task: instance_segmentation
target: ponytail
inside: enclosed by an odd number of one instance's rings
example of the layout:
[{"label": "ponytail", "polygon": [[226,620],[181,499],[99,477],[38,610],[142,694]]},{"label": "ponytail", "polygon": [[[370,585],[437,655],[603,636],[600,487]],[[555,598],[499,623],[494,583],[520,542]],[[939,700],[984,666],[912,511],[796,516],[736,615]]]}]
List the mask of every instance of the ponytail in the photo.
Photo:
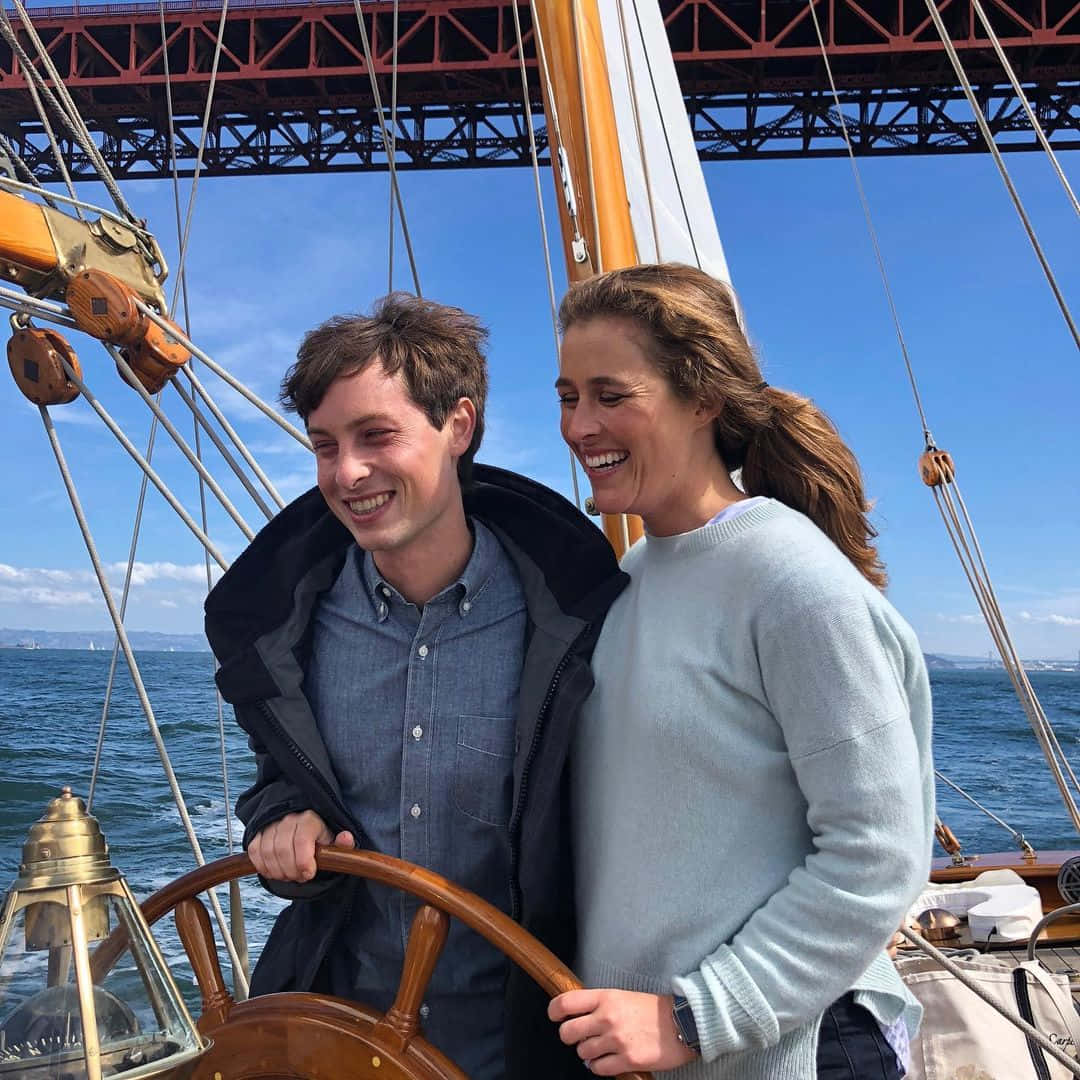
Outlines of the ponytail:
[{"label": "ponytail", "polygon": [[742,469],[742,488],[748,494],[770,496],[809,516],[873,585],[883,588],[887,577],[872,541],[878,534],[867,518],[869,508],[858,463],[830,421],[808,398],[764,384],[756,357],[741,327],[731,288],[694,268],[677,264],[651,264],[611,271],[573,286],[561,303],[559,317],[564,332],[573,324],[596,318],[627,318],[648,332],[648,354],[679,398],[716,409],[715,438],[718,452],[728,470]]}]

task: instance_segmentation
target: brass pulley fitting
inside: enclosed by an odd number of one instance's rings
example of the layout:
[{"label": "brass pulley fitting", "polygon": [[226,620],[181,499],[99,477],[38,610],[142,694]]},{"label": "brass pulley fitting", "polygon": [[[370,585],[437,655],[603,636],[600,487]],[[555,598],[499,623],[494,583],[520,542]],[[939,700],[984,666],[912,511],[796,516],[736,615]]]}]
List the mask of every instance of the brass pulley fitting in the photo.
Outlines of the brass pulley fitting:
[{"label": "brass pulley fitting", "polygon": [[60,405],[69,403],[79,396],[78,387],[71,381],[64,366],[64,360],[72,368],[77,377],[81,378],[81,369],[75,350],[56,330],[31,328],[18,329],[9,340],[7,346],[8,361],[14,379],[21,392],[33,403],[40,406]]},{"label": "brass pulley fitting", "polygon": [[931,446],[924,452],[919,461],[920,474],[923,481],[927,486],[936,487],[946,483],[951,483],[955,478],[955,467],[950,454]]},{"label": "brass pulley fitting", "polygon": [[68,283],[66,297],[69,307],[79,329],[104,342],[119,347],[138,380],[151,393],[157,393],[190,357],[179,341],[142,312],[136,304],[137,295],[130,287],[105,271],[90,269],[80,273]]}]

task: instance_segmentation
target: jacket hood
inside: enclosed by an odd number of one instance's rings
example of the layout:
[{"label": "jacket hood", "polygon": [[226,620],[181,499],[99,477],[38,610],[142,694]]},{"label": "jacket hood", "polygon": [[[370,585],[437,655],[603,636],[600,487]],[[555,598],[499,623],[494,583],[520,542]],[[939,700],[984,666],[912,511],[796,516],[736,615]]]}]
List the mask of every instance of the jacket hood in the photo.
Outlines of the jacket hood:
[{"label": "jacket hood", "polygon": [[[540,570],[551,597],[564,613],[587,621],[601,616],[627,581],[604,534],[560,494],[521,475],[492,466],[477,464],[463,498],[466,514],[480,519],[510,540]],[[283,623],[292,611],[296,586],[313,567],[324,561],[339,564],[354,541],[348,529],[331,513],[318,489],[314,487],[283,509],[258,534],[207,596],[205,627],[211,647],[222,664],[250,646],[259,636]]]}]

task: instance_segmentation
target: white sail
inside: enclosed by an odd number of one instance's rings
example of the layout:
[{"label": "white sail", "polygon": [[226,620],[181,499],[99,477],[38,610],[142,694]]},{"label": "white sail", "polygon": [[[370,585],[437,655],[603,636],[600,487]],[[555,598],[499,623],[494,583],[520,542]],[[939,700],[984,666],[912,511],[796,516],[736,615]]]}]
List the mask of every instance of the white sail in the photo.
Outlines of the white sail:
[{"label": "white sail", "polygon": [[695,265],[729,284],[731,279],[690,126],[671,51],[657,0],[599,0],[598,5],[638,258],[643,262],[674,261]]}]

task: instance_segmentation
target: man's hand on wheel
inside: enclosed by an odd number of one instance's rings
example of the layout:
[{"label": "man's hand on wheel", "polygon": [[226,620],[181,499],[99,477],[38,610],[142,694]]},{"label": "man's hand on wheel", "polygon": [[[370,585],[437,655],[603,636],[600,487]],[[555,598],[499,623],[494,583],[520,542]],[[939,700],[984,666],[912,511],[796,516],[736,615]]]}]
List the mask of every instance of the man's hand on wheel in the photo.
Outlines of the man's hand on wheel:
[{"label": "man's hand on wheel", "polygon": [[334,836],[320,816],[311,810],[289,814],[259,832],[248,845],[248,853],[257,872],[266,879],[281,881],[307,882],[316,874],[315,844],[330,844],[351,848],[356,846],[352,832],[343,831]]}]

